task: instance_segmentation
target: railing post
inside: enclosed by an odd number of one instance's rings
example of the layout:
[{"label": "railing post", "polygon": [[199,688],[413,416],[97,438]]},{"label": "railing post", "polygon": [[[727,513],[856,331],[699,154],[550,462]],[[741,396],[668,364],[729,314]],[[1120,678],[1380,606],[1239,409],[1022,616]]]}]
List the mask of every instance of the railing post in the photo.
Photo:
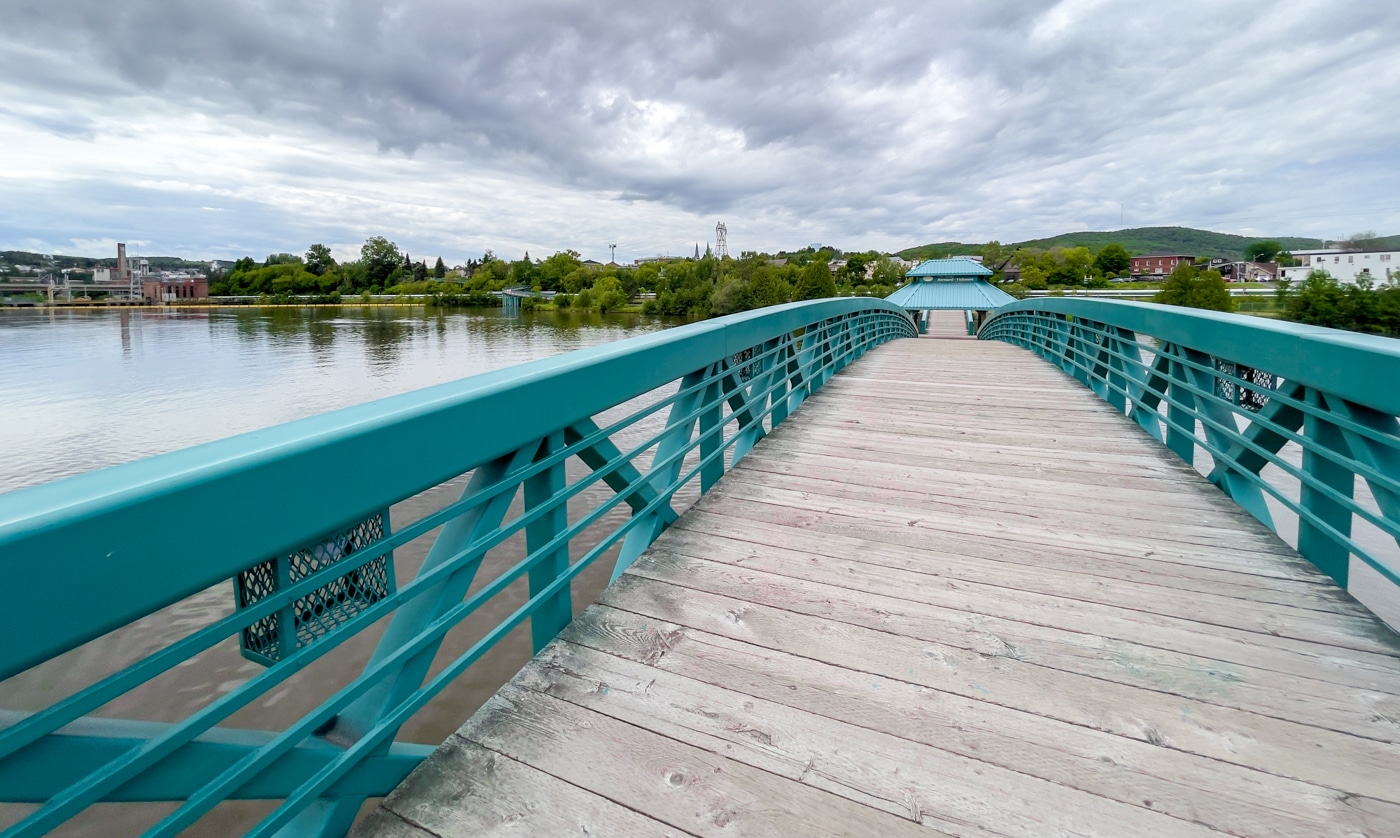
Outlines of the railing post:
[{"label": "railing post", "polygon": [[[1200,422],[1211,452],[1222,452],[1227,456],[1231,455],[1232,441],[1240,436],[1239,430],[1235,423],[1235,413],[1215,399],[1217,377],[1203,368],[1214,368],[1214,358],[1196,350],[1181,349],[1182,356],[1194,364],[1185,368],[1188,379],[1198,392],[1193,394],[1182,387],[1182,399],[1190,399],[1194,407],[1193,413],[1211,421]],[[1215,457],[1216,462],[1209,479],[1244,509],[1266,525],[1272,526],[1272,519],[1259,486],[1250,480],[1233,464]],[[1229,430],[1221,431],[1221,426]]]},{"label": "railing post", "polygon": [[1160,350],[1168,356],[1168,388],[1167,392],[1168,420],[1166,431],[1166,445],[1189,465],[1193,464],[1196,441],[1194,434],[1196,414],[1187,404],[1194,404],[1192,394],[1181,385],[1187,381],[1184,365],[1176,359],[1179,350],[1174,345],[1164,344]]},{"label": "railing post", "polygon": [[773,362],[774,366],[772,373],[775,380],[770,397],[773,409],[770,414],[770,428],[776,428],[789,414],[789,391],[794,358],[794,340],[791,334],[787,334],[780,338],[780,347]]},{"label": "railing post", "polygon": [[[1384,477],[1400,480],[1400,423],[1396,418],[1364,406],[1330,395],[1323,399],[1332,412],[1377,434],[1392,441],[1390,446],[1350,429],[1342,428],[1342,435],[1351,451],[1352,457]],[[1400,492],[1367,476],[1366,481],[1384,518],[1400,524]],[[1400,535],[1394,538],[1400,546]]]},{"label": "railing post", "polygon": [[[647,480],[655,493],[669,497],[673,492],[672,484],[679,478],[683,464],[683,457],[677,456],[689,443],[696,424],[695,413],[707,388],[700,386],[708,376],[711,366],[687,374],[682,380],[680,386],[682,393],[673,403],[668,418],[666,431],[657,446]],[[653,511],[645,515],[643,520],[628,533],[619,552],[610,581],[615,581],[645,550],[660,533],[666,523],[660,511]],[[659,465],[674,456],[674,461]]]},{"label": "railing post", "polygon": [[[1346,506],[1304,481],[1301,488],[1300,502],[1306,514],[1299,516],[1298,551],[1345,589],[1348,580],[1350,549],[1327,529],[1347,538],[1351,535],[1352,513]],[[1345,456],[1348,450],[1345,439],[1338,427],[1320,416],[1328,409],[1322,397],[1315,389],[1307,388],[1305,402],[1312,409],[1304,412],[1304,436],[1313,444],[1304,447],[1302,462],[1303,472],[1348,499],[1354,496],[1355,473],[1330,458],[1319,454],[1315,448],[1325,448]]]},{"label": "railing post", "polygon": [[[780,389],[784,380],[782,370],[785,365],[785,357],[780,339],[772,339],[765,342],[760,349],[763,358],[761,372],[750,379],[750,394],[746,401],[746,415],[752,417],[748,426],[737,431],[738,435],[731,457],[731,468],[739,462],[765,434],[761,417],[771,398],[778,399],[779,389],[769,394],[769,389],[775,385]],[[771,426],[776,426],[777,420],[773,418]],[[752,394],[759,394],[757,399]]]},{"label": "railing post", "polygon": [[[422,574],[447,563],[468,546],[500,525],[519,489],[510,480],[510,475],[528,466],[537,449],[537,443],[477,468],[463,491],[463,499],[494,492],[492,497],[447,523],[431,547],[418,572]],[[366,666],[367,670],[397,651],[464,597],[480,566],[481,555],[468,558],[446,578],[399,607]],[[328,740],[347,743],[356,741],[377,724],[383,715],[420,687],[440,644],[434,642],[411,657],[408,661],[336,716],[332,728],[325,735]],[[353,798],[318,801],[304,810],[279,834],[287,836],[338,836],[347,833],[363,801]],[[387,742],[374,753],[386,753],[391,743]],[[495,489],[503,483],[509,488]]]},{"label": "railing post", "polygon": [[[553,496],[564,490],[566,483],[565,463],[561,461],[526,479],[524,486],[524,502],[527,512],[545,506],[548,511],[526,526],[527,552],[532,554],[547,544],[568,527],[566,503],[552,500]],[[570,586],[566,586],[537,605],[531,616],[532,649],[537,653],[572,620]],[[567,571],[569,566],[569,550],[567,542],[557,545],[536,559],[528,573],[530,597],[535,596]],[[535,462],[544,461],[565,447],[563,430],[548,435],[539,448]]]},{"label": "railing post", "polygon": [[1106,326],[1103,347],[1103,351],[1107,368],[1107,399],[1112,406],[1121,412],[1128,410],[1128,395],[1133,367],[1128,364],[1124,358],[1137,350],[1136,337],[1131,331],[1120,327]]},{"label": "railing post", "polygon": [[[737,386],[738,376],[724,376],[721,369],[725,362],[718,362],[710,377],[709,384],[704,388],[703,407],[699,417],[700,455],[702,460],[722,451],[723,431],[722,414],[721,381],[732,380]],[[701,493],[706,492],[718,482],[724,473],[723,453],[704,463],[701,469]]]}]

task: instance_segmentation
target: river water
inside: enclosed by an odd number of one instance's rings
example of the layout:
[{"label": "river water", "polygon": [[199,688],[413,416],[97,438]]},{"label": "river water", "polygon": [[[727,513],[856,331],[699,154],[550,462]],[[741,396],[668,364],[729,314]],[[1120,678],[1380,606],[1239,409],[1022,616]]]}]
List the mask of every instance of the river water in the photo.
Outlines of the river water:
[{"label": "river water", "polygon": [[0,309],[0,493],[548,356],[660,329],[679,322],[669,318],[563,312],[507,314],[497,309],[471,309],[439,313],[419,307],[321,307],[140,310]]},{"label": "river water", "polygon": [[[0,492],[6,492],[503,367],[674,326],[677,319],[559,312],[509,314],[498,310],[438,311],[412,307],[322,307],[173,310],[0,310]],[[225,582],[0,684],[0,710],[36,711],[232,612],[232,585]],[[263,670],[241,657],[233,638],[100,709],[97,715],[165,722],[181,720]],[[382,621],[230,718],[226,726],[278,730],[299,718],[360,672],[383,628]],[[406,724],[399,739],[435,745],[452,732],[531,656],[527,622]],[[163,804],[105,804],[92,807],[58,832],[71,835],[134,835],[174,807]],[[521,580],[448,635],[434,669],[470,646],[529,596]],[[189,834],[239,834],[272,806],[258,801],[222,804]],[[395,530],[456,498],[465,482],[465,476],[393,506]],[[575,614],[598,596],[612,570],[609,554],[574,581]],[[524,556],[523,538],[517,536],[487,554],[474,591]],[[399,585],[413,578],[431,542],[431,534],[394,551]],[[625,504],[572,543],[574,560],[626,517]],[[0,805],[0,829],[33,810],[34,806]],[[611,495],[601,486],[579,497],[583,511]],[[659,415],[622,435],[635,441],[665,420]],[[571,462],[570,480],[585,472],[581,463]],[[681,508],[694,496],[688,492],[676,500]]]}]

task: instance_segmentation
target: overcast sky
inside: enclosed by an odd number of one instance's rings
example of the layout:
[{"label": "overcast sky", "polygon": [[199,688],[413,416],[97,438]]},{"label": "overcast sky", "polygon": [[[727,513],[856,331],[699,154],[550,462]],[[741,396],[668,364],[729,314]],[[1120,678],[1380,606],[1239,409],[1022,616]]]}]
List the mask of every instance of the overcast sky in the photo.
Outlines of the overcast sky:
[{"label": "overcast sky", "polygon": [[800,247],[813,242],[891,250],[940,239],[1013,241],[1074,230],[1181,224],[1250,235],[1342,236],[1360,230],[1400,233],[1400,4],[1389,0],[920,0],[916,2],[519,2],[304,0],[0,0],[0,247],[105,256],[122,240],[141,254],[223,258],[291,251],[322,241],[349,258],[368,235],[386,235],[414,255],[457,263],[488,248],[511,259],[569,248],[606,261],[611,241],[619,257],[688,253],[725,220],[732,252]]}]

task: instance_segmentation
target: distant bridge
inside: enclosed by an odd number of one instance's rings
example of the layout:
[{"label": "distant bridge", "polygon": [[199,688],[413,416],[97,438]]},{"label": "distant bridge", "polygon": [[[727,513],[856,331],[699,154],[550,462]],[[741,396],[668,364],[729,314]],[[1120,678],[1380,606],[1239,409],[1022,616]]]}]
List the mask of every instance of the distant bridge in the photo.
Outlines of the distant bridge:
[{"label": "distant bridge", "polygon": [[[13,835],[51,831],[99,801],[174,801],[150,816],[151,835],[205,826],[224,800],[274,800],[250,834],[343,835],[367,799],[389,795],[358,827],[363,835],[837,834],[1388,835],[1400,833],[1400,641],[1348,588],[1385,613],[1400,581],[1400,344],[1383,339],[1256,319],[1126,302],[1053,298],[1003,307],[972,340],[916,339],[908,316],[879,299],[805,302],[711,320],[527,364],[0,497],[0,678],[30,679],[185,598],[236,589],[236,606],[189,627],[182,640],[117,661],[105,676],[0,729],[0,799],[23,803]],[[235,672],[239,653],[263,666],[175,722],[114,720],[109,709],[190,661],[219,660]],[[402,733],[438,695],[459,730],[436,748]],[[509,683],[481,682],[482,664],[517,643],[533,657]],[[612,584],[580,611],[573,598],[595,568]],[[461,494],[415,516],[403,511],[452,480]],[[349,659],[362,674],[314,681],[300,675]],[[415,573],[402,566],[417,538],[432,543]],[[469,718],[457,710],[478,687],[491,697]]]}]

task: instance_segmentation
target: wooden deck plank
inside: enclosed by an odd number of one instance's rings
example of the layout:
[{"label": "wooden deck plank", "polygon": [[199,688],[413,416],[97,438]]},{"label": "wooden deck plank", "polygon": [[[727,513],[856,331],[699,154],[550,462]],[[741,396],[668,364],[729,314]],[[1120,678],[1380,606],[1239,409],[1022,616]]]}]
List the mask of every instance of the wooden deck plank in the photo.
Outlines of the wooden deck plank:
[{"label": "wooden deck plank", "polygon": [[[761,597],[776,607],[798,609],[822,618],[837,608],[858,624],[881,628],[896,620],[908,625],[908,636],[939,640],[928,628],[950,611],[1062,631],[1083,636],[1126,641],[1145,647],[1273,672],[1276,676],[1310,678],[1346,687],[1400,695],[1400,668],[1393,657],[1258,633],[1201,625],[1190,621],[1004,590],[988,595],[962,585],[932,585],[895,597],[854,589],[854,579],[841,586],[815,580],[807,573],[797,586],[791,577],[687,556],[676,556],[663,544],[648,564],[637,568],[637,575],[716,594],[756,600]],[[967,604],[975,597],[980,605]]]},{"label": "wooden deck plank", "polygon": [[541,655],[517,680],[520,684],[610,716],[845,798],[944,830],[962,832],[971,828],[991,834],[1037,836],[1048,834],[1125,834],[1140,830],[1153,835],[1201,835],[1210,830],[1150,810],[1100,798],[1089,793],[898,736],[746,694],[562,641]]},{"label": "wooden deck plank", "polygon": [[[912,513],[921,516],[953,515],[982,530],[1000,528],[1015,534],[1030,533],[1041,539],[1044,532],[1063,532],[1065,525],[1078,523],[1088,527],[1095,536],[1140,540],[1145,526],[1151,526],[1151,537],[1192,548],[1222,548],[1233,554],[1244,550],[1278,556],[1283,561],[1291,560],[1287,547],[1274,534],[1258,531],[1239,522],[1239,529],[1223,532],[1209,522],[1176,522],[1166,518],[1146,525],[1140,520],[1119,516],[1109,507],[1091,509],[1060,507],[1033,509],[994,509],[983,505],[947,502],[942,498],[914,490],[868,488],[817,477],[794,477],[770,473],[759,480],[760,486],[735,481],[734,490],[749,500],[807,508],[851,509],[859,517],[880,521],[907,521]],[[708,501],[717,502],[721,496],[717,495]]]},{"label": "wooden deck plank", "polygon": [[[1022,568],[1050,571],[1037,576],[1057,585],[1095,584],[1090,580],[1078,580],[1075,575],[1204,593],[1255,602],[1270,603],[1355,616],[1366,616],[1369,612],[1337,588],[1305,583],[1292,584],[1272,578],[1273,584],[1263,584],[1248,574],[1167,563],[1129,556],[1116,557],[1111,561],[1077,552],[983,550],[965,541],[952,541],[941,538],[927,549],[830,533],[813,533],[804,529],[747,518],[740,519],[695,508],[676,527],[681,530],[779,547],[790,547],[816,554],[837,557],[858,556],[860,560],[946,575],[957,575],[956,571],[941,568],[965,567],[983,581],[1012,576],[1011,582],[1019,582]],[[1059,574],[1072,574],[1065,580]]]},{"label": "wooden deck plank", "polygon": [[1400,835],[1400,644],[1393,633],[1171,453],[1060,370],[1013,346],[973,341],[917,340],[881,346],[831,380],[749,455],[364,823],[392,835],[527,834],[917,834],[1001,835],[1075,834]]},{"label": "wooden deck plank", "polygon": [[[1164,649],[1142,643],[907,600],[848,596],[825,587],[805,587],[799,594],[787,581],[766,584],[766,575],[755,573],[742,577],[748,588],[737,594],[727,585],[734,577],[701,571],[685,578],[688,589],[825,619],[836,613],[848,624],[955,647],[978,655],[1007,657],[1055,670],[1179,696],[1389,742],[1400,742],[1400,698],[1393,680],[1364,689],[1314,677],[1280,677],[1278,672],[1249,664]],[[671,581],[670,566],[677,563],[659,561],[638,573],[659,581]]]},{"label": "wooden deck plank", "polygon": [[[934,604],[948,604],[950,596],[921,597],[923,590],[950,588],[962,599],[969,590],[991,597],[1026,594],[1060,598],[1225,627],[1368,651],[1393,652],[1390,644],[1363,634],[1374,625],[1363,615],[1346,615],[1201,593],[1188,597],[1173,596],[1158,586],[1107,581],[1087,582],[1065,573],[1029,567],[1003,572],[990,562],[937,562],[908,550],[892,559],[889,551],[862,553],[853,558],[829,556],[822,545],[807,546],[805,538],[792,540],[801,547],[777,547],[736,538],[720,538],[680,529],[666,542],[666,548],[679,554],[758,570]],[[981,598],[967,597],[969,609],[982,614]]]},{"label": "wooden deck plank", "polygon": [[[1281,555],[1270,549],[1257,550],[1251,545],[1221,547],[1168,540],[1145,530],[1126,534],[1104,533],[1092,530],[1056,529],[1019,525],[996,519],[974,520],[955,511],[919,511],[915,514],[901,514],[901,510],[882,510],[875,504],[843,503],[804,504],[800,492],[786,492],[767,487],[732,483],[714,490],[738,501],[733,513],[742,517],[763,515],[762,520],[801,522],[803,526],[857,534],[878,539],[906,534],[926,544],[948,536],[996,542],[1021,550],[1050,549],[1087,552],[1113,556],[1126,554],[1223,569],[1253,569],[1266,565],[1274,573],[1298,580],[1318,579],[1317,572],[1300,557]],[[713,504],[719,498],[705,499]]]},{"label": "wooden deck plank", "polygon": [[926,836],[932,833],[915,821],[831,795],[799,782],[751,767],[715,752],[689,745],[513,683],[503,688],[454,736],[476,743],[660,821],[700,836],[742,835],[885,834],[895,836]]},{"label": "wooden deck plank", "polygon": [[[1130,687],[1039,665],[1017,657],[1017,648],[984,634],[982,651],[973,651],[921,638],[763,604],[735,596],[724,596],[650,580],[651,584],[616,584],[601,601],[618,608],[841,666],[941,690],[1275,774],[1400,804],[1400,790],[1392,774],[1400,768],[1400,746],[1137,687]],[[1228,676],[1219,671],[1197,673],[1193,680],[1228,689]],[[876,622],[880,615],[872,609],[869,622]],[[647,568],[660,565],[655,556]]]},{"label": "wooden deck plank", "polygon": [[674,673],[944,749],[1058,783],[1237,834],[1318,836],[1339,825],[1370,833],[1388,820],[1400,817],[1400,806],[1370,800],[1362,807],[1342,794],[1320,787],[1214,761],[1204,761],[1175,750],[868,673],[862,673],[603,606],[584,613],[564,639]]},{"label": "wooden deck plank", "polygon": [[[444,838],[473,838],[478,835],[505,838],[531,838],[538,835],[651,836],[681,836],[691,834],[659,822],[572,785],[558,782],[553,776],[454,735],[426,764],[414,772],[384,802],[380,810],[400,822],[384,817],[364,825],[361,834],[435,835]],[[454,806],[437,805],[440,799],[454,800]]]}]

